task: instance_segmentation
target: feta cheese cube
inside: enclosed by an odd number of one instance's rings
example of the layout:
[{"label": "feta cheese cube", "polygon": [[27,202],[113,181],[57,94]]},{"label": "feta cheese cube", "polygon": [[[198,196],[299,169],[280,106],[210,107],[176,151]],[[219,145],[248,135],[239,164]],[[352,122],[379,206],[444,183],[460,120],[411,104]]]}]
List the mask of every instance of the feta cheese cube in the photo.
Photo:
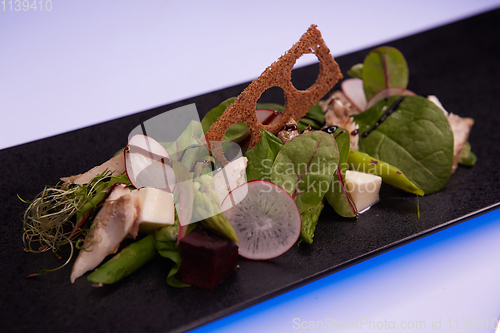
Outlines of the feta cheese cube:
[{"label": "feta cheese cube", "polygon": [[361,213],[367,210],[379,201],[379,195],[382,179],[381,177],[371,174],[351,170],[347,170],[345,178],[347,187],[359,213]]},{"label": "feta cheese cube", "polygon": [[136,190],[134,194],[138,196],[139,200],[139,206],[138,210],[137,223],[139,223],[139,231],[144,232],[151,232],[166,225],[170,225],[174,224],[175,218],[175,209],[173,195],[163,190],[147,187]]},{"label": "feta cheese cube", "polygon": [[248,159],[245,157],[240,157],[227,165],[213,177],[214,185],[214,189],[217,195],[219,205],[222,205],[223,200],[227,196],[230,191],[243,184],[246,183],[246,170]]}]

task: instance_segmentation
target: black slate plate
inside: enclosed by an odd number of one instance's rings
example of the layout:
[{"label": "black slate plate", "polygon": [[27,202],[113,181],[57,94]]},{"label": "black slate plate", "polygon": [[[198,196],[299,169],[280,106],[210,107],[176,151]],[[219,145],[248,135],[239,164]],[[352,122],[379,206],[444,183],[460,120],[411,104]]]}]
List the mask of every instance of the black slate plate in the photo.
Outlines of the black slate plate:
[{"label": "black slate plate", "polygon": [[[329,208],[324,209],[313,246],[295,246],[283,256],[266,262],[239,261],[239,270],[213,291],[209,292],[194,288],[178,289],[167,287],[165,279],[170,264],[159,257],[132,276],[113,286],[94,288],[83,278],[71,285],[69,279],[70,267],[33,279],[25,278],[29,274],[57,264],[51,254],[37,255],[22,251],[20,214],[26,206],[15,197],[32,198],[47,184],[55,184],[59,177],[84,171],[105,160],[126,143],[128,133],[141,122],[157,114],[194,102],[202,115],[226,98],[238,95],[248,84],[243,84],[90,127],[0,151],[0,244],[1,248],[0,293],[0,327],[9,331],[93,332],[182,331],[198,326],[267,299],[363,260],[399,245],[464,220],[474,213],[496,205],[500,202],[500,172],[498,166],[500,151],[500,117],[499,113],[500,41],[494,32],[500,30],[500,10],[497,9],[471,18],[386,44],[399,48],[407,59],[410,69],[410,89],[423,95],[436,94],[448,110],[463,116],[473,117],[476,122],[469,140],[479,159],[473,169],[459,168],[442,191],[420,199],[420,219],[417,219],[416,198],[384,185],[381,195],[383,201],[354,221],[341,219]],[[316,64],[296,70],[294,77],[299,84],[312,83],[318,70]],[[351,65],[363,61],[367,50],[336,58],[344,73]]]}]

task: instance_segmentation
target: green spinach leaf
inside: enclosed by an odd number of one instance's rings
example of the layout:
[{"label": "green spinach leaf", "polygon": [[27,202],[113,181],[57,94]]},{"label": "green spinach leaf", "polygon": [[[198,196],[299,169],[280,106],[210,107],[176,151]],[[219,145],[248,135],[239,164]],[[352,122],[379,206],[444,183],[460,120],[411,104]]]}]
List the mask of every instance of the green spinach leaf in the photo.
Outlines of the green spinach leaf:
[{"label": "green spinach leaf", "polygon": [[333,137],[325,132],[318,131],[314,131],[300,135],[284,145],[276,157],[271,170],[271,181],[281,187],[290,194],[295,201],[301,214],[310,208],[317,207],[330,187],[333,174],[338,166],[339,156],[337,146]]},{"label": "green spinach leaf", "polygon": [[375,158],[388,163],[400,169],[408,178],[412,182],[427,194],[440,190],[447,182],[451,174],[453,154],[453,134],[447,119],[442,111],[433,103],[423,97],[417,96],[406,96],[401,102],[395,112],[389,115],[379,126],[375,126],[386,111],[399,99],[395,96],[381,101],[368,110],[353,117],[359,125],[360,140],[359,145],[360,150]]},{"label": "green spinach leaf", "polygon": [[384,46],[372,50],[364,60],[362,71],[362,76],[364,89],[367,101],[368,101],[379,91],[393,87],[397,87],[406,88],[408,83],[409,72],[406,60],[400,51],[395,48]]}]

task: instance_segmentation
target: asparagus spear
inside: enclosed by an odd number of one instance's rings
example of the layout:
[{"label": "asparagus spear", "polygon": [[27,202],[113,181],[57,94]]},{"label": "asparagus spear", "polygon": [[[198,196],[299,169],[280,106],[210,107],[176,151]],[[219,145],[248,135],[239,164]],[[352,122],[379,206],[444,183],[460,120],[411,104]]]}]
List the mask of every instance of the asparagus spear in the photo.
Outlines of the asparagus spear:
[{"label": "asparagus spear", "polygon": [[91,282],[97,284],[111,284],[116,282],[129,275],[137,270],[149,261],[154,258],[157,252],[154,235],[150,234],[142,239],[129,245],[107,262],[90,274],[87,279]]},{"label": "asparagus spear", "polygon": [[196,219],[201,220],[202,225],[223,236],[237,243],[238,239],[235,231],[219,207],[217,195],[214,189],[213,178],[210,174],[204,174],[194,181],[194,189],[195,195],[193,211],[193,215]]}]

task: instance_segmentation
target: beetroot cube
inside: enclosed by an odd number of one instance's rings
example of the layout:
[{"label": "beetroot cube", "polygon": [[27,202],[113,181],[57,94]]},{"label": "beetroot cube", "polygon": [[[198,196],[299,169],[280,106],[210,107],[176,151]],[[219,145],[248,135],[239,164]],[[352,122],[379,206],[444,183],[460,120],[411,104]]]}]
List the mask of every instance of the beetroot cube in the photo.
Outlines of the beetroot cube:
[{"label": "beetroot cube", "polygon": [[238,255],[238,247],[234,242],[203,229],[197,229],[182,238],[179,243],[179,250],[181,258],[181,266],[179,272],[182,281],[206,290],[211,290],[216,286],[233,271],[236,266]]}]

